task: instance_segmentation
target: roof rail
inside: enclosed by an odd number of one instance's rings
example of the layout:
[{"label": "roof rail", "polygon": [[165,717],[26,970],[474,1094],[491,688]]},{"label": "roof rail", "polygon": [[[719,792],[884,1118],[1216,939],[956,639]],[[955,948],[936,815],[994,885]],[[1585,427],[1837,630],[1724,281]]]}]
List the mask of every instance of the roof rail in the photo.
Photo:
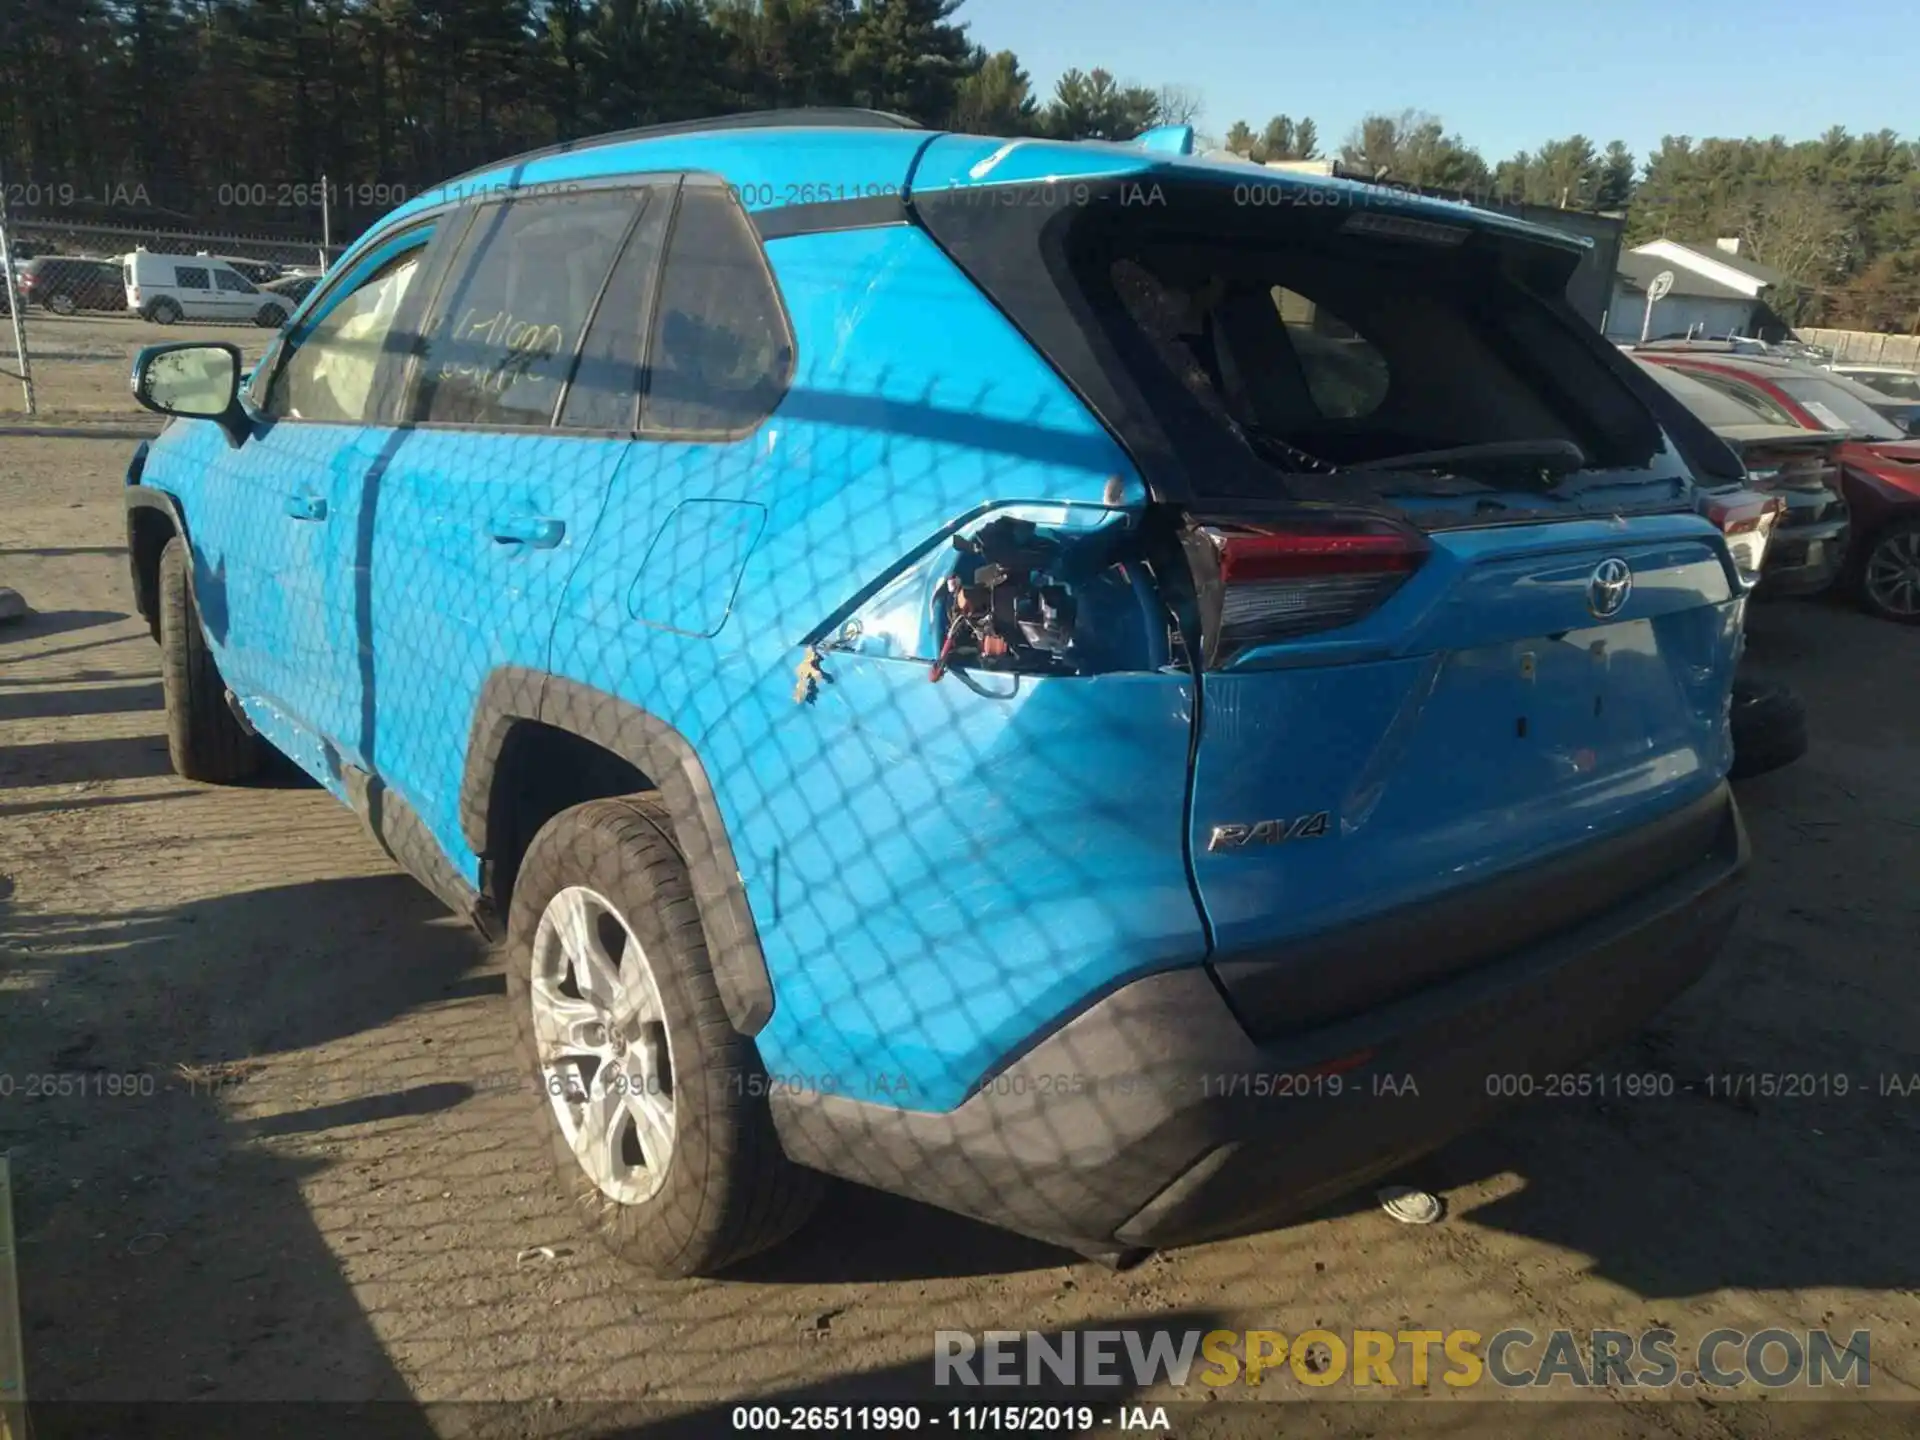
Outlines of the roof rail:
[{"label": "roof rail", "polygon": [[896,129],[923,129],[917,121],[894,113],[854,107],[808,107],[744,112],[633,128],[560,142],[482,165],[440,183],[449,185],[487,172],[524,165],[548,157],[644,139],[722,130],[794,127]]}]

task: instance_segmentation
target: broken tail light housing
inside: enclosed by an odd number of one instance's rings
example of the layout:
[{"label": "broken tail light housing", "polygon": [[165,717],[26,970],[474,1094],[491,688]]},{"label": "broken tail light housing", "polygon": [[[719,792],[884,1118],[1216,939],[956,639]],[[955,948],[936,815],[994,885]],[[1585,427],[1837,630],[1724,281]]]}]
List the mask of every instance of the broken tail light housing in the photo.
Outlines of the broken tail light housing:
[{"label": "broken tail light housing", "polygon": [[1700,511],[1725,537],[1743,581],[1749,588],[1759,580],[1768,542],[1786,505],[1781,497],[1747,489],[1701,496]]},{"label": "broken tail light housing", "polygon": [[1312,515],[1256,522],[1216,519],[1195,520],[1183,537],[1202,607],[1207,666],[1215,668],[1252,646],[1294,639],[1352,624],[1378,608],[1428,557],[1430,545],[1417,530],[1386,517],[1369,514]]}]

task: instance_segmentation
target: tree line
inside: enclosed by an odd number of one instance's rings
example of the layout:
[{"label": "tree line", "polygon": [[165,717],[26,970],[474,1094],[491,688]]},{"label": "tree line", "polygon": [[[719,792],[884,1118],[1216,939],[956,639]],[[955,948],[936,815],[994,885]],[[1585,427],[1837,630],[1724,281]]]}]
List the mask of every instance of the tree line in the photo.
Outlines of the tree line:
[{"label": "tree line", "polygon": [[[0,165],[16,206],[47,198],[71,212],[113,194],[210,228],[314,227],[310,182],[329,177],[341,234],[350,234],[405,194],[514,151],[596,132],[738,110],[808,106],[870,106],[936,125],[994,134],[1120,139],[1157,124],[1197,122],[1202,98],[1189,87],[1126,82],[1097,67],[1069,70],[1043,95],[1013,52],[976,44],[958,14],[962,0],[12,0],[0,10]],[[1430,114],[1369,114],[1337,145],[1323,139],[1313,118],[1276,114],[1258,131],[1239,119],[1206,143],[1262,161],[1334,160],[1362,175],[1462,194],[1624,214],[1629,244],[1659,235],[1698,242],[1738,234],[1747,252],[1795,282],[1783,308],[1799,322],[1920,330],[1920,141],[1834,129],[1816,140],[1668,138],[1643,161],[1618,140],[1602,145],[1576,134],[1494,163]]]}]

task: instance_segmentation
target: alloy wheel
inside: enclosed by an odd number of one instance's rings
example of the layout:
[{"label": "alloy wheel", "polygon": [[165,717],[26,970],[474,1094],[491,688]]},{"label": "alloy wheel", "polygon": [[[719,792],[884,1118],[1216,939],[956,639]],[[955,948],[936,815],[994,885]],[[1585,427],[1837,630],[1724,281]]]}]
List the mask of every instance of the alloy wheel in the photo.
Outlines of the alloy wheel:
[{"label": "alloy wheel", "polygon": [[532,944],[530,998],[540,1078],[564,1138],[583,1171],[610,1200],[629,1205],[645,1202],[660,1190],[672,1160],[676,1133],[673,1049],[659,984],[641,944],[612,902],[585,886],[568,886],[557,893],[544,910]]},{"label": "alloy wheel", "polygon": [[1920,529],[1902,531],[1888,536],[1875,545],[1867,560],[1864,576],[1864,585],[1874,602],[1887,612],[1905,617],[1920,615]]}]

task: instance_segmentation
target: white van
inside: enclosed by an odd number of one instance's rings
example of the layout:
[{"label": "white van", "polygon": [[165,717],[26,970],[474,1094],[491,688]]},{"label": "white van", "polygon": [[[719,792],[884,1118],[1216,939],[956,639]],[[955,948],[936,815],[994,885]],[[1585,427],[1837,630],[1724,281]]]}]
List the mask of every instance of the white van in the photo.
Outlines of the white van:
[{"label": "white van", "polygon": [[142,249],[122,257],[127,309],[156,324],[171,324],[182,319],[249,323],[276,329],[285,323],[292,310],[284,298],[262,290],[220,258],[204,255],[187,256],[152,252]]}]

